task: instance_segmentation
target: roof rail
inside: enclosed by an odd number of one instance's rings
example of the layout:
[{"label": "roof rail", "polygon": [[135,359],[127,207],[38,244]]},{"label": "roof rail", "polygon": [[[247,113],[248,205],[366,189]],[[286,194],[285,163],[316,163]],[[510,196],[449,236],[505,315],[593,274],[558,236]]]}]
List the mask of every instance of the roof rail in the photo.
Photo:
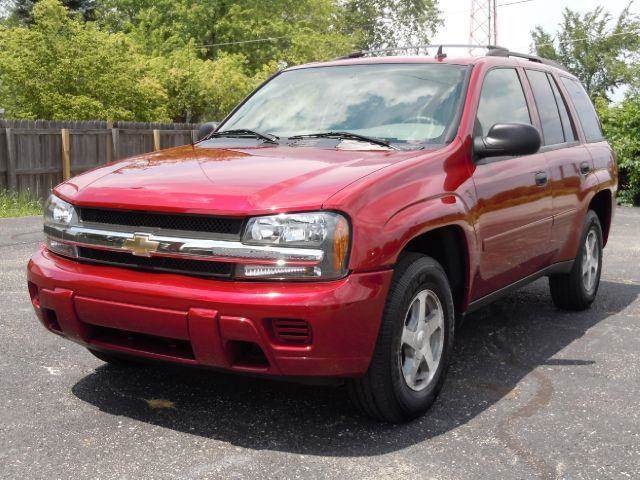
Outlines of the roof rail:
[{"label": "roof rail", "polygon": [[566,67],[555,61],[534,55],[515,52],[511,51],[507,48],[495,45],[452,44],[427,44],[425,45],[418,45],[410,46],[368,50],[356,51],[344,56],[339,57],[334,60],[339,60],[359,58],[369,55],[405,51],[415,51],[418,53],[422,50],[433,49],[437,49],[436,58],[440,59],[447,56],[443,53],[443,48],[454,48],[483,49],[487,50],[486,56],[509,57],[514,57],[526,59],[535,62],[552,66],[563,70],[568,71]]},{"label": "roof rail", "polygon": [[513,57],[526,59],[535,62],[555,67],[563,70],[568,72],[568,69],[563,65],[555,61],[541,57],[535,55],[522,53],[514,52],[502,47],[499,47],[488,51],[486,55],[490,56]]},{"label": "roof rail", "polygon": [[336,58],[336,60],[350,59],[363,57],[368,55],[404,51],[410,51],[414,50],[418,52],[421,50],[434,49],[438,49],[441,55],[443,48],[466,48],[471,49],[476,48],[481,49],[485,49],[489,51],[495,50],[508,51],[508,49],[502,47],[491,45],[459,44],[425,44],[423,45],[417,45],[402,47],[398,47],[356,51],[347,55]]}]

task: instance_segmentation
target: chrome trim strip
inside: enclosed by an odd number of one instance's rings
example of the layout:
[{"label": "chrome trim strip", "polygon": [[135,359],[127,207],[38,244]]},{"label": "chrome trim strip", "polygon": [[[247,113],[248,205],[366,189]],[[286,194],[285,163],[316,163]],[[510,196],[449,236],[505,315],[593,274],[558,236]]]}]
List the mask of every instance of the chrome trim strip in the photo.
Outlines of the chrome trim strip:
[{"label": "chrome trim strip", "polygon": [[321,263],[324,257],[324,251],[319,249],[312,249],[289,247],[246,245],[237,241],[210,240],[167,236],[144,233],[137,233],[121,232],[76,226],[64,227],[45,224],[45,233],[59,240],[75,245],[117,251],[125,251],[133,254],[133,249],[126,245],[133,242],[136,236],[144,236],[148,242],[158,242],[155,250],[144,256],[166,256],[215,261],[222,261],[242,263],[248,263],[252,261],[273,263],[283,261],[289,264],[298,264],[315,265]]},{"label": "chrome trim strip", "polygon": [[199,239],[238,240],[242,234],[230,234],[214,232],[181,230],[177,229],[171,229],[159,227],[137,226],[131,226],[115,224],[109,224],[96,222],[92,222],[81,220],[74,224],[74,225],[88,229],[102,230],[107,229],[124,233],[136,233],[153,234],[172,237],[176,236],[181,238],[186,234],[188,238]]}]

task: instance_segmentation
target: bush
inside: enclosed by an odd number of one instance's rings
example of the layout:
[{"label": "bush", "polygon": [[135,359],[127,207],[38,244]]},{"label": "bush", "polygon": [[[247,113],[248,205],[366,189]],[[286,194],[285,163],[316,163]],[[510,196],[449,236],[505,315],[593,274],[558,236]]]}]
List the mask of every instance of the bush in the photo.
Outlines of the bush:
[{"label": "bush", "polygon": [[616,153],[620,174],[620,192],[618,198],[623,203],[640,205],[640,94],[628,95],[626,99],[618,105],[608,106],[602,102],[598,102],[598,108],[606,136],[611,143]]},{"label": "bush", "polygon": [[214,60],[205,60],[198,58],[194,49],[184,48],[167,55],[154,58],[151,62],[153,75],[166,93],[168,99],[165,105],[169,116],[176,121],[182,122],[203,121],[220,121],[236,105],[259,84],[260,74],[252,75],[248,72],[246,58],[240,54],[222,54]]},{"label": "bush", "polygon": [[166,105],[167,97],[162,87],[149,72],[148,61],[125,34],[100,31],[93,22],[83,22],[56,0],[40,0],[33,9],[33,24],[28,27],[0,27],[0,103],[10,118],[47,119],[71,119],[80,120],[100,118],[118,120],[169,121]]}]

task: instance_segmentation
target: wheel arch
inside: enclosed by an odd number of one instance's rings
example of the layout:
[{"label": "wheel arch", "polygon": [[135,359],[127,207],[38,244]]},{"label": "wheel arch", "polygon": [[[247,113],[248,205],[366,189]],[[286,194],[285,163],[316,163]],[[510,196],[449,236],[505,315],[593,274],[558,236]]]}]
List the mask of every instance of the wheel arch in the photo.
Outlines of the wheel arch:
[{"label": "wheel arch", "polygon": [[603,189],[595,194],[589,203],[588,210],[593,210],[598,217],[602,228],[603,238],[603,246],[606,245],[610,230],[613,211],[613,202],[614,200],[612,192],[608,189]]},{"label": "wheel arch", "polygon": [[399,254],[410,252],[420,253],[432,257],[441,264],[450,282],[456,311],[461,312],[465,310],[469,289],[469,274],[470,268],[469,245],[463,228],[455,223],[434,228],[414,237],[405,245]]}]

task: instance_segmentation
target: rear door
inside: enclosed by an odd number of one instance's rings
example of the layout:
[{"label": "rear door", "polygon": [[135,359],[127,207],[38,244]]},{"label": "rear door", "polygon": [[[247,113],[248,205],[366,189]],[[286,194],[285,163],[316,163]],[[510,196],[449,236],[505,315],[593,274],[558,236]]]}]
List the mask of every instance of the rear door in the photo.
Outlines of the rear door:
[{"label": "rear door", "polygon": [[576,113],[581,125],[587,148],[592,157],[594,172],[606,178],[600,178],[600,181],[605,184],[608,179],[615,181],[610,175],[615,171],[615,159],[612,150],[610,146],[604,137],[600,123],[595,109],[587,93],[582,86],[576,79],[562,76],[561,80],[575,108]]},{"label": "rear door", "polygon": [[[579,142],[576,126],[572,121],[566,100],[563,96],[557,83],[551,74],[545,71],[533,69],[526,69],[526,76],[530,84],[539,116],[543,137],[543,146],[540,150],[546,155],[550,176],[550,183],[552,192],[554,217],[552,233],[552,243],[555,254],[560,252],[575,228],[575,224],[584,193],[582,188],[586,174],[591,168],[591,158],[585,146]],[[554,255],[554,261],[565,260]]]},{"label": "rear door", "polygon": [[[486,158],[475,162],[473,176],[477,194],[476,217],[476,230],[483,250],[480,256],[479,281],[475,282],[473,298],[477,299],[538,271],[548,264],[552,250],[551,244],[552,206],[551,190],[549,186],[547,161],[544,152],[526,156]],[[523,70],[514,68],[500,67],[488,70],[482,86],[474,135],[485,135],[495,123],[532,123],[532,116],[523,87]]]}]

